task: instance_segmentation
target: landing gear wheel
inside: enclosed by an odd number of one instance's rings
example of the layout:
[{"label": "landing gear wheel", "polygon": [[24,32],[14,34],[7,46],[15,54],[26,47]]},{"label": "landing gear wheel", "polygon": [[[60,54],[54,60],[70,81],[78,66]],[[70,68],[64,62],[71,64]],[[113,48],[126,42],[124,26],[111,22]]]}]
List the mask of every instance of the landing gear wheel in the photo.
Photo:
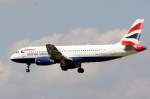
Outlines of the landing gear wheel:
[{"label": "landing gear wheel", "polygon": [[30,69],[26,69],[26,72],[30,72]]},{"label": "landing gear wheel", "polygon": [[78,73],[84,73],[84,69],[82,68],[78,68],[77,72],[78,70]]},{"label": "landing gear wheel", "polygon": [[68,69],[67,68],[62,66],[61,68],[63,71],[67,71]]}]

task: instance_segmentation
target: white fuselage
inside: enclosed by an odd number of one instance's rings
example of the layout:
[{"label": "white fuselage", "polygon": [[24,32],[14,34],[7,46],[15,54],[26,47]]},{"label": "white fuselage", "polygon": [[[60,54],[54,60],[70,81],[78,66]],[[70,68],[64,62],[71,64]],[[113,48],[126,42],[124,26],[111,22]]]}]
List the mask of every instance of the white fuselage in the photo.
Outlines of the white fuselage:
[{"label": "white fuselage", "polygon": [[[118,58],[132,54],[136,53],[136,51],[135,50],[131,50],[127,51],[125,50],[125,46],[123,46],[119,44],[115,44],[111,45],[91,45],[69,46],[56,46],[59,51],[66,57],[69,58],[74,61],[75,58],[75,61],[87,62],[97,62],[110,60]],[[26,63],[26,61],[23,62],[23,60],[31,59],[33,60],[39,57],[50,57],[47,52],[47,50],[45,46],[38,46],[34,47],[29,47],[23,48],[19,50],[14,54],[11,57],[12,60],[22,60],[21,63]],[[17,61],[15,62],[19,62],[21,61]],[[82,59],[82,60],[79,59],[83,58]]]}]

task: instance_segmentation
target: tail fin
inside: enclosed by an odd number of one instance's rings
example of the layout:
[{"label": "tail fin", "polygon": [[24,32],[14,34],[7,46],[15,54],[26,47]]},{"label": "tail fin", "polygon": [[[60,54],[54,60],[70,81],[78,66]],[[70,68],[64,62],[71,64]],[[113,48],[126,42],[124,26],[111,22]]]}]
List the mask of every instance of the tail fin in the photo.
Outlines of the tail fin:
[{"label": "tail fin", "polygon": [[140,37],[142,32],[142,27],[144,23],[144,19],[137,19],[134,23],[130,28],[127,33],[128,34],[124,34],[126,35],[121,39],[120,43],[121,45],[134,47],[137,51],[141,51],[145,49],[145,47],[140,45],[139,44]]},{"label": "tail fin", "polygon": [[139,43],[140,38],[142,30],[143,22],[144,24],[144,19],[137,19],[134,23],[130,28],[128,31],[127,35],[126,33],[125,36],[121,39],[120,43],[123,45],[131,45],[132,46],[140,44]]}]

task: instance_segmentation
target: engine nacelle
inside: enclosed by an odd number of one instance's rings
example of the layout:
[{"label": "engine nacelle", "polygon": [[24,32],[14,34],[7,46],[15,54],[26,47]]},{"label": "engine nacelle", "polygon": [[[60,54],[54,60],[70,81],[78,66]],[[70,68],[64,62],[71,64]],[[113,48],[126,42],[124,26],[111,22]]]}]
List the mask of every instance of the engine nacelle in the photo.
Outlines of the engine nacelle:
[{"label": "engine nacelle", "polygon": [[51,59],[47,57],[40,57],[35,59],[35,63],[38,65],[49,65],[54,64],[54,60]]}]

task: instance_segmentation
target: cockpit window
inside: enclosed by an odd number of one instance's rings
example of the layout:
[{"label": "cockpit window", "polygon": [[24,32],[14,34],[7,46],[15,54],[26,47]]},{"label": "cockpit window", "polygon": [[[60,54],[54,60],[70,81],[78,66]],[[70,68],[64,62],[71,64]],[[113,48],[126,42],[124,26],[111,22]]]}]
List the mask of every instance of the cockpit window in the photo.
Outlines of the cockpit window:
[{"label": "cockpit window", "polygon": [[19,53],[19,51],[16,51],[16,53]]}]

